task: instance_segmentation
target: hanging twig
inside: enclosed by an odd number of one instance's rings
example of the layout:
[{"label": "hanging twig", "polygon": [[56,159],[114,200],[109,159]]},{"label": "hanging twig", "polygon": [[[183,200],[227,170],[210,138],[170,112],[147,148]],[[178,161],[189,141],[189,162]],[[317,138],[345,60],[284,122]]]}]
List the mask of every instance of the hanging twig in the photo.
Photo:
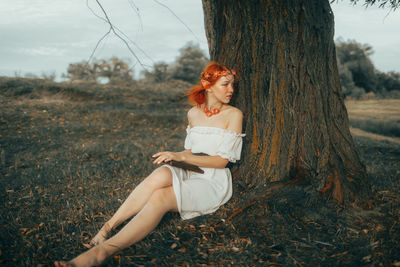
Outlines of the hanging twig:
[{"label": "hanging twig", "polygon": [[135,12],[139,19],[140,27],[141,31],[143,31],[143,24],[139,10],[139,9],[135,4],[133,0],[128,0],[128,2],[131,6],[132,8]]},{"label": "hanging twig", "polygon": [[[106,22],[110,27],[109,31],[102,37],[96,45],[96,47],[91,56],[89,60],[92,58],[100,42],[112,31],[120,40],[124,42],[128,49],[131,53],[136,59],[138,63],[143,67],[141,68],[147,69],[147,66],[145,66],[130,46],[129,44],[117,31],[122,32],[120,33],[126,37],[127,37],[124,33],[115,26],[112,23],[101,3],[97,0],[96,1],[103,13],[105,17],[105,18],[101,17],[94,12],[89,6],[88,4],[88,0],[86,1],[87,5],[94,15],[99,18]],[[132,43],[140,49],[133,41],[128,38]],[[141,51],[148,57],[144,52],[142,49]]]},{"label": "hanging twig", "polygon": [[[96,2],[102,11],[105,17],[102,17],[95,12],[89,5],[88,0],[86,0],[86,4],[88,8],[92,13],[93,15],[107,23],[110,27],[107,33],[102,36],[97,43],[95,47],[88,60],[88,64],[93,57],[98,47],[103,40],[112,32],[121,40],[124,42],[128,49],[142,67],[142,68],[147,69],[148,66],[142,63],[142,62],[130,46],[127,40],[128,40],[138,49],[154,64],[154,62],[151,57],[146,54],[144,50],[143,50],[120,29],[112,23],[101,3],[97,0]],[[152,0],[159,5],[165,8],[183,24],[187,28],[189,32],[191,32],[198,42],[200,42],[200,40],[182,19],[177,16],[175,12],[171,10],[168,6],[156,0]],[[143,26],[141,18],[137,7],[132,0],[128,0],[128,2],[139,18],[140,24],[143,31]]]},{"label": "hanging twig", "polygon": [[89,63],[94,55],[94,54],[97,49],[99,45],[106,36],[110,34],[111,30],[111,27],[108,32],[101,37],[96,44],[96,45],[89,58],[87,62],[88,65]]},{"label": "hanging twig", "polygon": [[[396,10],[400,5],[400,0],[363,0],[365,1],[364,4],[366,7],[371,6],[377,3],[379,3],[379,7],[384,9],[387,4],[391,6],[389,7],[394,10]],[[355,5],[361,0],[351,0],[350,1]],[[331,0],[330,3],[339,2],[339,0]]]},{"label": "hanging twig", "polygon": [[200,41],[196,35],[194,33],[185,23],[182,19],[177,16],[175,12],[174,12],[166,5],[162,3],[157,0],[153,0],[153,1],[167,9],[170,13],[174,16],[189,30],[197,40],[200,44]]},{"label": "hanging twig", "polygon": [[[112,25],[115,30],[116,30],[127,39],[141,52],[154,64],[154,60],[139,46],[131,39],[121,30],[116,26],[114,25]],[[88,1],[90,0],[87,0],[86,3],[88,8],[92,13],[94,15],[98,18],[102,20],[107,23],[109,22],[104,18],[100,16],[89,6]],[[132,1],[128,2],[131,4],[132,9],[134,9],[136,14],[138,15],[141,26],[143,28],[142,20],[141,19],[140,15],[137,10],[139,9],[136,7]]]}]

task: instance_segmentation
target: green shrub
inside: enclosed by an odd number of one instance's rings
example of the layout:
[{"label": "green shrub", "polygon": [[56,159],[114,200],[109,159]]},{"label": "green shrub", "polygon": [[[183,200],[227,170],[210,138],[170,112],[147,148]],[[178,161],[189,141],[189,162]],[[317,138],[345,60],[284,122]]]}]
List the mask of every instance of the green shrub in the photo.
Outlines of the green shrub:
[{"label": "green shrub", "polygon": [[171,76],[173,79],[182,80],[193,84],[198,82],[200,79],[200,74],[209,60],[199,46],[189,43],[187,45],[180,49],[180,54],[177,59],[175,63],[171,67]]},{"label": "green shrub", "polygon": [[343,93],[344,96],[358,99],[362,98],[364,93],[374,92],[379,98],[385,98],[398,97],[398,93],[392,93],[392,91],[400,91],[400,73],[394,72],[390,72],[386,73],[376,70],[370,58],[373,53],[373,50],[371,46],[367,44],[360,44],[353,40],[349,40],[346,42],[339,38],[336,42],[337,62],[338,70]]}]

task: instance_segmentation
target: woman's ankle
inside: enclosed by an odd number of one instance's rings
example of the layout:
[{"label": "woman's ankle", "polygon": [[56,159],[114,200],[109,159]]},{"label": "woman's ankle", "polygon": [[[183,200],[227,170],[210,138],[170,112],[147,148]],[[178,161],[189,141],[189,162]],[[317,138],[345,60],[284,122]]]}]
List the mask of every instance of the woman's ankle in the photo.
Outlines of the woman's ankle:
[{"label": "woman's ankle", "polygon": [[107,221],[103,226],[102,228],[103,230],[104,231],[108,233],[109,233],[111,232],[113,228],[113,224],[109,221]]},{"label": "woman's ankle", "polygon": [[108,258],[106,257],[112,256],[110,255],[112,254],[108,255],[106,249],[105,250],[104,246],[101,246],[97,247],[96,255],[97,263],[97,264],[101,264],[102,263]]}]

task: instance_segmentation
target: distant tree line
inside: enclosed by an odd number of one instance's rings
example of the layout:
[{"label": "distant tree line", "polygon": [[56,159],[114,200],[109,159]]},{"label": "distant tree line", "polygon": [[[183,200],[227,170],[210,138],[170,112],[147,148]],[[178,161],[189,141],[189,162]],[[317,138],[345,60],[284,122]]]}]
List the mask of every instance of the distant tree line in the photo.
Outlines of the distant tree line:
[{"label": "distant tree line", "polygon": [[[377,96],[378,97],[400,97],[400,72],[390,72],[386,73],[378,71],[374,66],[370,58],[373,53],[372,47],[367,44],[361,44],[353,40],[344,41],[341,39],[336,40],[336,51],[339,74],[344,96],[359,99],[365,97]],[[198,82],[200,73],[209,59],[197,44],[189,43],[179,50],[179,55],[173,63],[160,62],[154,63],[151,69],[142,71],[141,81],[153,83],[160,83],[172,80],[180,80],[194,84]],[[73,81],[101,82],[115,85],[130,84],[136,82],[133,75],[133,70],[128,63],[115,57],[108,60],[96,60],[90,64],[86,62],[76,63],[71,63],[63,77]]]},{"label": "distant tree line", "polygon": [[[199,80],[200,73],[208,61],[207,57],[197,44],[188,43],[180,49],[178,57],[171,65],[164,62],[160,62],[154,63],[151,70],[146,70],[142,71],[142,76],[141,80],[148,82],[159,83],[171,80],[182,80],[193,84]],[[129,65],[128,63],[113,56],[110,60],[94,60],[90,65],[86,62],[74,63],[69,64],[66,74],[62,76],[73,82],[98,82],[116,85],[129,84],[135,82],[133,69]]]},{"label": "distant tree line", "polygon": [[400,73],[394,71],[386,73],[377,70],[374,66],[370,58],[373,53],[373,50],[371,46],[367,44],[361,44],[353,40],[350,40],[346,42],[339,38],[336,42],[336,51],[339,74],[344,96],[358,99],[364,97],[366,94],[371,95],[375,95],[379,97],[400,97]]},{"label": "distant tree line", "polygon": [[157,63],[153,65],[153,70],[149,71],[143,71],[144,79],[148,81],[157,82],[164,82],[170,80],[182,80],[193,84],[199,81],[200,74],[203,69],[209,60],[202,50],[198,46],[191,43],[189,43],[183,47],[179,51],[179,55],[175,61],[175,62],[170,65],[164,62]]},{"label": "distant tree line", "polygon": [[122,60],[115,57],[110,58],[112,59],[106,60],[103,59],[94,61],[90,64],[86,62],[74,63],[69,64],[67,70],[67,74],[63,74],[63,77],[68,79],[74,82],[99,82],[117,85],[126,84],[130,84],[134,82],[133,75],[133,70],[128,63]]}]

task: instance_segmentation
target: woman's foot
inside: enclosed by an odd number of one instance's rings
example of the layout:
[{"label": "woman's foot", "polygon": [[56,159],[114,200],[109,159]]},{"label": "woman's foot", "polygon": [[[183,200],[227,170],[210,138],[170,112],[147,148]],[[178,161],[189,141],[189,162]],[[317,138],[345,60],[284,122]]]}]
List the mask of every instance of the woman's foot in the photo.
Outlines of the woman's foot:
[{"label": "woman's foot", "polygon": [[60,261],[55,261],[54,264],[55,267],[74,267],[76,266],[68,262]]},{"label": "woman's foot", "polygon": [[97,246],[81,254],[75,258],[68,262],[66,262],[60,261],[62,262],[56,261],[54,263],[55,267],[87,267],[100,265],[107,257],[107,253],[103,246]]},{"label": "woman's foot", "polygon": [[93,239],[90,241],[89,245],[92,247],[96,246],[102,243],[107,239],[108,235],[111,230],[111,228],[108,223],[109,222],[106,222]]}]

